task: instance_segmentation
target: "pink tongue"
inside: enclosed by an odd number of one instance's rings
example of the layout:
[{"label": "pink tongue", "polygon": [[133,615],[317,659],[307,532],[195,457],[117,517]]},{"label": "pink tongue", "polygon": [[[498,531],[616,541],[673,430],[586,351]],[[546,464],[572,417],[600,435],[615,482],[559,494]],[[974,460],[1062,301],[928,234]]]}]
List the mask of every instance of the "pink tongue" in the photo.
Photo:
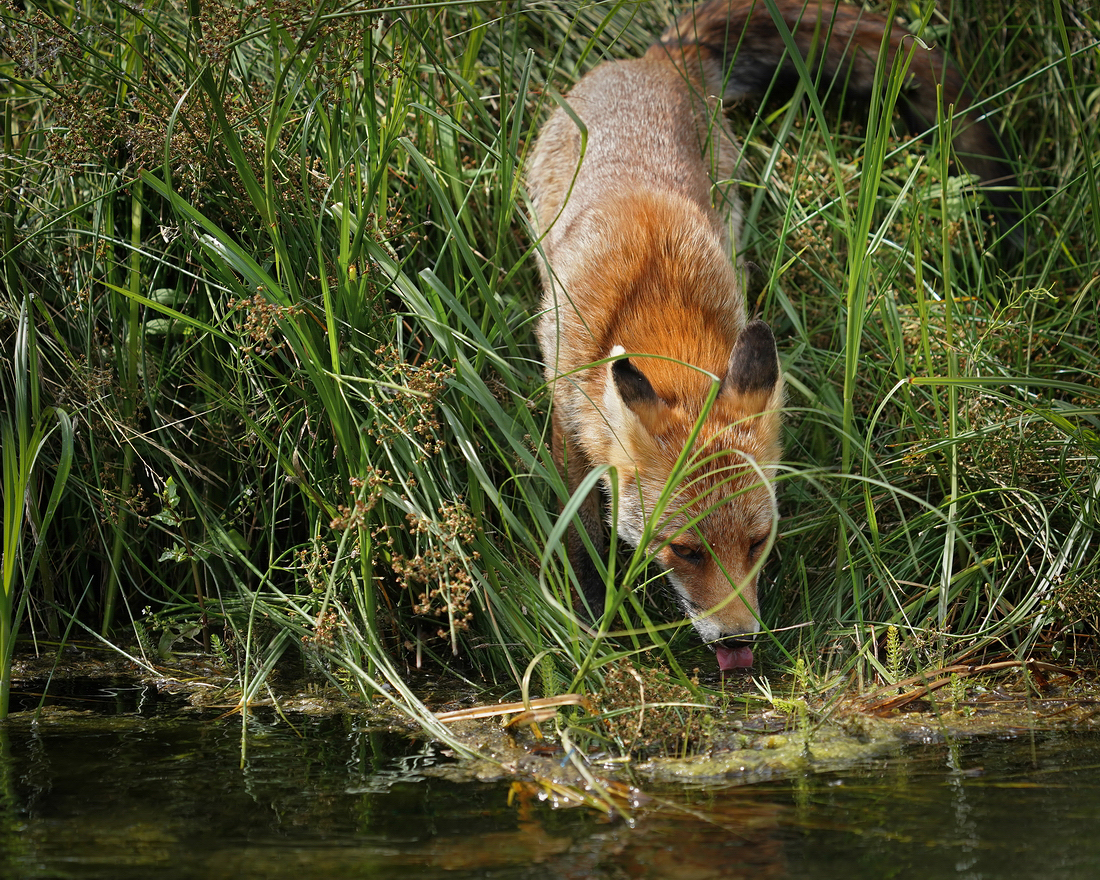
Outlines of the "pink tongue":
[{"label": "pink tongue", "polygon": [[715,645],[719,668],[723,673],[734,669],[751,667],[753,663],[753,653],[751,648],[747,646],[729,647],[721,645]]}]

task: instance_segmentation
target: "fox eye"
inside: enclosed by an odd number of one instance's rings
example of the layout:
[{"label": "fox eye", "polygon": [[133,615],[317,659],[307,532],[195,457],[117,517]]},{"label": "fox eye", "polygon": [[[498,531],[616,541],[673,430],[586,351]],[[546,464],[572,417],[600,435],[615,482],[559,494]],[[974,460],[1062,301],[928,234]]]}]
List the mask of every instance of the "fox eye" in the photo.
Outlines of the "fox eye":
[{"label": "fox eye", "polygon": [[765,536],[753,542],[749,549],[749,556],[751,561],[756,561],[764,550],[768,542],[768,536]]},{"label": "fox eye", "polygon": [[696,547],[691,545],[676,543],[672,543],[670,547],[674,554],[679,558],[692,563],[698,563],[702,561],[703,557],[702,551]]}]

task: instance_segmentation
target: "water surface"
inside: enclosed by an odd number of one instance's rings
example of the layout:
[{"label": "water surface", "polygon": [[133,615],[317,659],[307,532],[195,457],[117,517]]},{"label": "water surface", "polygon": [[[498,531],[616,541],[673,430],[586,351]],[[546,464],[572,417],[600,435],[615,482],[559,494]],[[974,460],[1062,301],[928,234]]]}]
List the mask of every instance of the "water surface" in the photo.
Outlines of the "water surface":
[{"label": "water surface", "polygon": [[654,800],[629,823],[583,809],[553,810],[528,788],[492,783],[446,781],[435,774],[450,760],[437,747],[371,728],[363,717],[291,717],[294,728],[275,716],[250,722],[247,759],[241,766],[241,719],[167,705],[145,690],[120,686],[98,695],[110,712],[44,714],[36,724],[19,717],[0,728],[4,787],[0,815],[0,878],[28,878],[453,878],[797,878],[1094,878],[1100,875],[1100,738],[1085,735],[1045,734],[1041,738],[915,747],[846,770],[728,788],[651,790]]}]

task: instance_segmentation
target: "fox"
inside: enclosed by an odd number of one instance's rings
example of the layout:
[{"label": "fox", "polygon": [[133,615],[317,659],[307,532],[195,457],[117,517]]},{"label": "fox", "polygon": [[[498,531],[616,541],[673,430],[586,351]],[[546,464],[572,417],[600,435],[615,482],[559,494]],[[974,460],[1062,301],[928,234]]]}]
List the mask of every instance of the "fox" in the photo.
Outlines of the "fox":
[{"label": "fox", "polygon": [[747,315],[745,264],[736,251],[743,223],[735,178],[741,150],[722,106],[761,95],[774,81],[797,83],[798,71],[781,31],[787,30],[810,73],[867,103],[881,52],[889,71],[897,55],[912,55],[902,90],[902,119],[917,134],[935,126],[939,104],[955,107],[953,146],[989,193],[994,208],[1008,210],[1012,175],[995,132],[942,50],[917,43],[903,26],[837,0],[709,0],[682,14],[640,58],[604,62],[584,75],[544,123],[532,148],[526,173],[543,291],[537,332],[550,393],[552,459],[573,495],[595,469],[603,469],[598,486],[580,501],[578,523],[567,531],[566,553],[582,598],[595,619],[604,612],[606,586],[587,545],[606,556],[605,522],[628,546],[641,547],[666,572],[680,605],[704,643],[715,650],[721,673],[752,667],[754,638],[760,633],[759,571],[776,538],[778,517],[775,481],[780,461],[784,380],[776,339],[767,323]]}]

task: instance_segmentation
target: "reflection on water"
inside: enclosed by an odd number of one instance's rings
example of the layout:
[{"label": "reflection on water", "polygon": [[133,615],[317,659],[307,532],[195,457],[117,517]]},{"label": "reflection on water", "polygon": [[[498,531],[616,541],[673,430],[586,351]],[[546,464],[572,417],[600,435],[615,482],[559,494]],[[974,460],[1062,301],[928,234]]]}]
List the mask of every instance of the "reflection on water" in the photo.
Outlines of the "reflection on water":
[{"label": "reflection on water", "polygon": [[510,793],[508,783],[454,783],[431,774],[444,760],[433,747],[369,729],[357,718],[295,719],[296,732],[283,723],[253,723],[246,766],[240,767],[240,720],[148,708],[139,698],[122,702],[127,715],[45,716],[36,724],[17,719],[0,729],[3,789],[0,793],[0,877],[145,878],[511,878],[846,878],[1094,878],[1100,864],[1100,738],[1063,735],[1029,741],[926,747],[849,771],[725,789],[659,791],[632,827],[582,810],[552,810],[522,786]]}]

